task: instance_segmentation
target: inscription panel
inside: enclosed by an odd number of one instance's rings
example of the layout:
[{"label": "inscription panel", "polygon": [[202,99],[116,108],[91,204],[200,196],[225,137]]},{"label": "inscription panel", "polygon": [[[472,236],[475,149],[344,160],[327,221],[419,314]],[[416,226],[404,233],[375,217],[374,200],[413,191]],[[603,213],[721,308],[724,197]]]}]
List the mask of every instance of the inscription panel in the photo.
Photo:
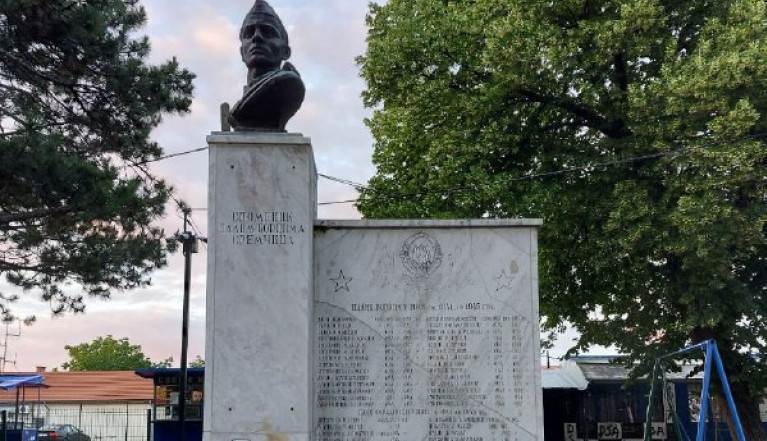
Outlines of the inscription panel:
[{"label": "inscription panel", "polygon": [[315,401],[314,416],[315,439],[325,441],[425,440],[430,441],[524,441],[542,439],[539,357],[535,230],[530,228],[360,229],[349,228],[318,231],[315,236],[315,284],[313,380]]},{"label": "inscription panel", "polygon": [[272,245],[295,245],[298,237],[307,234],[304,225],[296,221],[297,217],[292,211],[241,211],[233,211],[225,216],[224,220],[217,225],[217,233],[233,244],[243,246]]}]

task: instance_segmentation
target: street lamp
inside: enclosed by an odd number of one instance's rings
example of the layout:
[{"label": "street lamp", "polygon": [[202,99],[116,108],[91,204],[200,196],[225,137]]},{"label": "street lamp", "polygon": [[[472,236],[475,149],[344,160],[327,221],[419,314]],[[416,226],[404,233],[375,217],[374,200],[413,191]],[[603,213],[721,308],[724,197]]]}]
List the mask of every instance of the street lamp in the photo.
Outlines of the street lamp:
[{"label": "street lamp", "polygon": [[182,207],[184,218],[184,232],[175,234],[175,239],[182,244],[182,251],[185,259],[184,278],[183,310],[182,327],[181,354],[180,360],[179,397],[178,413],[179,415],[179,441],[184,441],[185,437],[185,433],[187,382],[188,373],[187,362],[190,290],[191,278],[191,258],[192,254],[198,253],[198,240],[206,241],[206,238],[199,238],[192,232],[187,229],[190,224],[189,217],[191,209],[187,207]]}]

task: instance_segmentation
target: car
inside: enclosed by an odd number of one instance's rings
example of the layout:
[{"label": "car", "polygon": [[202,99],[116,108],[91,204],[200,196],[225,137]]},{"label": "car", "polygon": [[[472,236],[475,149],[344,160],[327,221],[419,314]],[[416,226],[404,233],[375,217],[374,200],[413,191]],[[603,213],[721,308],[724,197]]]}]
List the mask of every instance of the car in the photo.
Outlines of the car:
[{"label": "car", "polygon": [[38,441],[91,441],[91,437],[84,433],[75,426],[67,424],[56,424],[52,425],[47,425],[39,429],[38,430]]}]

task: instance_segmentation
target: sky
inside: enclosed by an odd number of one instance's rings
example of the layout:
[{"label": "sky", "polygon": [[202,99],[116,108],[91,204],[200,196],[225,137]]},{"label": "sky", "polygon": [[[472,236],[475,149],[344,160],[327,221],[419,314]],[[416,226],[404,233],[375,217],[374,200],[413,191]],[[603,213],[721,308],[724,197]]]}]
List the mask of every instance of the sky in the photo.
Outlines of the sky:
[{"label": "sky", "polygon": [[[365,87],[354,58],[365,52],[365,15],[368,9],[366,0],[270,0],[288,30],[292,52],[291,61],[301,73],[307,89],[304,105],[286,127],[289,132],[300,133],[312,139],[318,173],[364,183],[375,172],[371,161],[372,139],[363,121],[370,113],[362,106],[361,93]],[[69,359],[64,346],[92,341],[100,336],[126,337],[155,362],[172,356],[177,366],[180,358],[183,287],[183,256],[179,253],[170,257],[170,265],[155,273],[151,287],[114,294],[110,300],[86,299],[86,313],[53,317],[48,304],[39,300],[35,293],[28,293],[12,307],[19,316],[35,315],[38,320],[31,326],[13,324],[0,331],[0,353],[7,361],[0,368],[6,371],[30,371],[41,365],[49,370],[59,367]],[[175,56],[181,65],[196,74],[194,98],[190,114],[168,117],[152,134],[168,155],[205,147],[207,134],[220,130],[219,106],[224,102],[234,103],[241,95],[247,71],[240,58],[238,33],[243,18],[253,4],[253,0],[186,0],[182,2],[167,0],[142,0],[149,20],[141,32],[149,37],[152,48],[149,63],[159,64]],[[192,219],[201,235],[207,234],[207,187],[208,153],[204,151],[152,163],[151,170],[174,186],[177,198],[193,207]],[[204,353],[205,285],[206,249],[201,245],[199,253],[192,257],[192,280],[190,301],[189,360]],[[318,201],[329,202],[355,199],[357,194],[352,187],[320,178],[318,185]],[[337,204],[319,207],[319,218],[358,219],[359,215],[351,204]],[[181,216],[172,203],[162,225],[169,234],[183,228]]]},{"label": "sky", "polygon": [[[365,86],[354,58],[365,52],[367,0],[271,0],[270,4],[275,8],[288,30],[292,52],[291,61],[301,74],[307,89],[304,105],[286,127],[289,132],[300,133],[311,139],[318,173],[363,183],[375,173],[371,160],[373,140],[363,121],[371,113],[362,105],[361,94]],[[6,371],[30,371],[40,366],[50,369],[59,367],[68,360],[65,346],[91,341],[100,336],[126,337],[155,362],[172,356],[177,367],[180,358],[183,286],[183,255],[171,255],[169,266],[155,273],[151,287],[114,294],[110,300],[86,299],[86,313],[53,317],[47,304],[29,294],[12,306],[19,316],[34,314],[38,320],[31,326],[13,324],[0,332],[0,356],[5,355],[6,363],[0,367]],[[251,0],[184,0],[142,0],[149,17],[143,32],[151,39],[152,51],[149,62],[157,64],[176,56],[180,64],[196,74],[194,99],[190,114],[166,118],[152,134],[168,155],[206,147],[206,135],[220,129],[219,107],[222,102],[234,103],[242,94],[247,70],[240,59],[238,33],[243,17],[253,4]],[[192,219],[198,232],[204,236],[207,230],[207,150],[152,163],[151,170],[174,186],[177,198],[193,207]],[[202,245],[199,253],[193,256],[190,305],[189,360],[204,353],[205,285],[206,249]],[[352,187],[321,178],[318,183],[318,202],[352,201],[358,195]],[[360,217],[351,203],[320,205],[317,216],[326,219],[356,219]],[[169,234],[183,228],[181,215],[172,203],[162,225]],[[551,353],[560,356],[565,347],[560,345]]]}]

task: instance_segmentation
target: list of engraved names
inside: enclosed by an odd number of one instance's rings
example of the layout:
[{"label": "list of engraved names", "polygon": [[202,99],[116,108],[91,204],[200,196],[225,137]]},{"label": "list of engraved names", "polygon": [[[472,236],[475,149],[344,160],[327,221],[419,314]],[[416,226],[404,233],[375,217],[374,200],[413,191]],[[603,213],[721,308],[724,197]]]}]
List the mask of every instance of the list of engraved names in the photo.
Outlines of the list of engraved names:
[{"label": "list of engraved names", "polygon": [[520,355],[521,343],[529,329],[530,321],[490,302],[467,302],[463,303],[352,303],[350,315],[322,314],[322,307],[316,315],[315,388],[318,436],[323,441],[363,441],[423,439],[430,441],[509,441],[518,439],[513,428],[519,421],[526,391],[530,382],[519,364],[530,358]]}]

